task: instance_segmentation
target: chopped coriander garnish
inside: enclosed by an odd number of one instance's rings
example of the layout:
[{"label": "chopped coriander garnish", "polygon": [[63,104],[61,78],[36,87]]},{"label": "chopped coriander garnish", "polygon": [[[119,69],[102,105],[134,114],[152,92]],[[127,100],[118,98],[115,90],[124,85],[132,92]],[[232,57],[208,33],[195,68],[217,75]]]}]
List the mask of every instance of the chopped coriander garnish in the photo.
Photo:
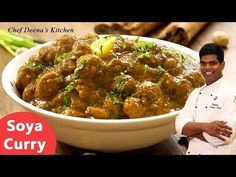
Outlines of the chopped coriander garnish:
[{"label": "chopped coriander garnish", "polygon": [[37,78],[38,78],[38,79],[42,77],[43,74],[39,74]]},{"label": "chopped coriander garnish", "polygon": [[160,87],[161,87],[162,84],[160,80],[158,83],[155,84]]},{"label": "chopped coriander garnish", "polygon": [[73,55],[69,52],[70,53],[64,53],[56,58],[56,60],[60,62],[64,59],[69,57]]},{"label": "chopped coriander garnish", "polygon": [[86,64],[87,60],[87,59],[83,57],[84,58],[80,58],[81,62],[84,64]]},{"label": "chopped coriander garnish", "polygon": [[66,95],[64,95],[63,100],[63,107],[69,107],[70,105],[70,100],[68,96]]},{"label": "chopped coriander garnish", "polygon": [[65,91],[69,93],[70,92],[74,89],[75,89],[75,87],[74,82],[71,82],[70,84],[65,87]]},{"label": "chopped coriander garnish", "polygon": [[125,80],[125,74],[122,72],[120,72],[120,76],[118,76],[118,83],[120,84],[124,84]]},{"label": "chopped coriander garnish", "polygon": [[[83,57],[81,58],[80,59],[81,63],[80,66],[75,69],[76,70],[76,74],[77,73],[85,67],[87,60],[87,59]],[[78,69],[77,70],[77,68],[78,68]],[[75,72],[75,71],[74,70],[74,72]]]},{"label": "chopped coriander garnish", "polygon": [[127,45],[126,46],[125,42],[123,42],[122,47],[122,49],[126,49]]},{"label": "chopped coriander garnish", "polygon": [[78,78],[80,69],[79,68],[75,68],[74,73],[74,77],[75,79]]},{"label": "chopped coriander garnish", "polygon": [[137,58],[139,59],[150,58],[151,56],[149,52],[145,52],[147,53],[141,53]]},{"label": "chopped coriander garnish", "polygon": [[24,64],[27,66],[25,67],[32,68],[30,67],[35,67],[40,70],[43,70],[44,68],[44,67],[41,63],[37,63],[33,62],[34,63],[28,63]]},{"label": "chopped coriander garnish", "polygon": [[144,66],[144,71],[146,72],[149,68],[149,67],[146,63]]},{"label": "chopped coriander garnish", "polygon": [[40,70],[43,70],[44,68],[44,66],[40,63],[38,64],[36,64],[36,68]]},{"label": "chopped coriander garnish", "polygon": [[186,61],[186,57],[185,59],[184,55],[177,53],[176,52],[176,57],[182,59],[182,63],[184,63]]},{"label": "chopped coriander garnish", "polygon": [[112,103],[115,104],[119,104],[120,102],[120,100],[116,97],[118,96],[117,93],[116,93],[112,91],[108,94],[111,99]]},{"label": "chopped coriander garnish", "polygon": [[62,84],[64,81],[64,76],[62,75],[59,76],[59,80]]},{"label": "chopped coriander garnish", "polygon": [[165,69],[162,68],[161,65],[158,65],[157,69],[156,67],[156,71],[158,74],[162,74],[160,73],[165,72]]},{"label": "chopped coriander garnish", "polygon": [[153,42],[141,41],[140,40],[136,46],[134,46],[134,50],[138,52],[143,53],[149,52],[150,49],[156,46],[157,45]]}]

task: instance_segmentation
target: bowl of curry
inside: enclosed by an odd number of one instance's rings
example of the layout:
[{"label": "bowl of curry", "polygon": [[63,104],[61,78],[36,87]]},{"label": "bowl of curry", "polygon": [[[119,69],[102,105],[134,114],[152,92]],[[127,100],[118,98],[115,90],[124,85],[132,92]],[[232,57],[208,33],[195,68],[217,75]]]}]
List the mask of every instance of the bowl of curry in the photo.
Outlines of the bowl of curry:
[{"label": "bowl of curry", "polygon": [[12,59],[5,68],[2,75],[3,88],[11,99],[27,110],[38,114],[47,120],[53,127],[58,141],[80,148],[103,152],[119,152],[144,148],[160,142],[175,132],[174,127],[175,118],[183,107],[188,96],[192,90],[204,84],[204,77],[199,73],[198,58],[198,53],[186,47],[173,43],[157,39],[125,35],[104,35],[88,34],[79,37],[64,35],[53,41],[32,48]]}]

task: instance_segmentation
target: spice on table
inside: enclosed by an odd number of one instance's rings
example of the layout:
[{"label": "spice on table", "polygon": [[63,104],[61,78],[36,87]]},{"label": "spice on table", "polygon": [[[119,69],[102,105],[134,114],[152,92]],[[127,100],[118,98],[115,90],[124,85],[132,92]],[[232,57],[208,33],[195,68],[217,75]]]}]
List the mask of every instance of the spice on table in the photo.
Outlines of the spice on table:
[{"label": "spice on table", "polygon": [[229,42],[229,36],[226,32],[220,31],[215,31],[212,36],[212,38],[213,42],[219,45],[224,48],[228,46],[227,45]]}]

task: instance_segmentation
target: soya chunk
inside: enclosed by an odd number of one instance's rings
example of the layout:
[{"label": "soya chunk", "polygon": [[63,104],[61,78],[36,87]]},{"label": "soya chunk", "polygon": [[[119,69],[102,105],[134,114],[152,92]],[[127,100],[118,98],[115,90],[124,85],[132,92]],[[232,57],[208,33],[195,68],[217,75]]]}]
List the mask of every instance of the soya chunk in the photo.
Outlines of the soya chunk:
[{"label": "soya chunk", "polygon": [[91,106],[87,109],[86,113],[92,117],[98,118],[101,119],[106,119],[110,117],[109,111],[103,108],[95,107]]},{"label": "soya chunk", "polygon": [[126,99],[124,103],[123,110],[129,117],[130,118],[135,118],[144,117],[147,110],[147,107],[143,105],[142,106],[142,102],[140,98],[138,98],[130,97]]},{"label": "soya chunk", "polygon": [[139,87],[137,89],[137,96],[140,98],[144,98],[142,97],[146,98],[149,102],[152,102],[156,100],[157,100],[160,96],[161,98],[162,92],[159,86],[149,81],[146,81],[139,85]]},{"label": "soya chunk", "polygon": [[121,74],[119,73],[125,71],[129,66],[130,68],[130,64],[119,59],[115,58],[113,58],[109,63],[107,66],[107,70],[112,74],[114,75]]},{"label": "soya chunk", "polygon": [[74,46],[75,41],[77,41],[77,38],[73,36],[65,34],[66,35],[64,35],[60,38],[57,39],[53,44],[53,46],[59,46],[64,49],[64,52],[68,52],[71,51],[73,44]]},{"label": "soya chunk", "polygon": [[102,70],[104,66],[104,61],[99,58],[98,56],[94,55],[84,55],[79,58],[76,63],[77,65],[78,74],[79,78],[93,78],[99,74]]},{"label": "soya chunk", "polygon": [[40,60],[45,63],[53,63],[54,61],[54,59],[56,55],[57,50],[56,47],[52,46],[45,46],[41,48],[40,48],[38,57],[39,57]]},{"label": "soya chunk", "polygon": [[193,87],[194,88],[199,87],[204,84],[205,81],[203,75],[198,72],[188,72],[190,73],[186,73],[184,76],[184,78],[191,82],[191,83]]},{"label": "soya chunk", "polygon": [[121,75],[115,77],[114,80],[114,81],[112,85],[112,89],[116,91],[117,92],[129,94],[133,93],[136,89],[136,86],[138,83],[132,76],[128,75],[126,75],[122,73],[123,74],[119,74]]},{"label": "soya chunk", "polygon": [[54,97],[62,87],[63,85],[60,79],[60,75],[58,73],[54,72],[49,72],[37,80],[35,94],[36,98],[38,98],[44,100],[49,100],[49,99]]},{"label": "soya chunk", "polygon": [[72,54],[76,56],[76,57],[80,57],[80,56],[88,54],[92,54],[92,51],[89,45],[90,44],[88,44],[84,41],[76,41],[72,48]]},{"label": "soya chunk", "polygon": [[36,67],[29,67],[25,65],[23,66],[19,69],[18,74],[16,80],[16,86],[19,91],[22,92],[27,85],[37,79],[38,76],[41,71],[42,70]]},{"label": "soya chunk", "polygon": [[30,102],[34,100],[35,96],[34,94],[35,90],[35,84],[33,83],[29,84],[28,84],[26,88],[24,90],[22,95],[22,99],[28,102]]}]

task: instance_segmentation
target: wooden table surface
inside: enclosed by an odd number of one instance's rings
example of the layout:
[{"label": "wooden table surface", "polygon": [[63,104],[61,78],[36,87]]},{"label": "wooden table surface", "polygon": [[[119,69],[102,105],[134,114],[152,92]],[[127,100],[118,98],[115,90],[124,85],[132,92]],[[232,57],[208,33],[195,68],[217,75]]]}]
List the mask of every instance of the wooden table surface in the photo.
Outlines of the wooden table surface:
[{"label": "wooden table surface", "polygon": [[[220,30],[224,31],[229,34],[230,38],[229,46],[225,50],[225,59],[226,65],[224,71],[223,71],[225,79],[232,83],[236,88],[236,82],[234,78],[236,74],[236,23],[217,22],[219,23],[211,23],[199,33],[189,46],[192,49],[198,51],[204,43],[212,42],[212,33],[215,31]],[[94,33],[94,26],[99,22],[90,22],[62,23],[42,22],[44,23],[23,22],[6,23],[0,22],[0,29],[6,29],[11,28],[20,31],[21,28],[29,27],[31,29],[43,29],[47,28],[49,29],[53,27],[58,28],[69,30],[74,32],[69,33],[77,36],[89,33]],[[178,137],[174,135],[156,145],[146,148],[138,150],[126,152],[120,154],[134,154],[168,155],[176,155],[185,154],[186,148],[178,143]],[[21,111],[25,111],[21,107],[16,104],[8,97],[3,89],[1,79],[3,69],[6,65],[13,57],[8,53],[0,46],[0,96],[1,100],[0,105],[0,118],[10,113]],[[57,143],[56,154],[81,154],[85,155],[96,154],[101,154],[77,148],[58,142]],[[28,32],[23,34],[31,35],[43,40],[48,41],[53,40],[56,38],[60,37],[63,33],[54,32],[42,33],[40,31],[31,33]]]}]

